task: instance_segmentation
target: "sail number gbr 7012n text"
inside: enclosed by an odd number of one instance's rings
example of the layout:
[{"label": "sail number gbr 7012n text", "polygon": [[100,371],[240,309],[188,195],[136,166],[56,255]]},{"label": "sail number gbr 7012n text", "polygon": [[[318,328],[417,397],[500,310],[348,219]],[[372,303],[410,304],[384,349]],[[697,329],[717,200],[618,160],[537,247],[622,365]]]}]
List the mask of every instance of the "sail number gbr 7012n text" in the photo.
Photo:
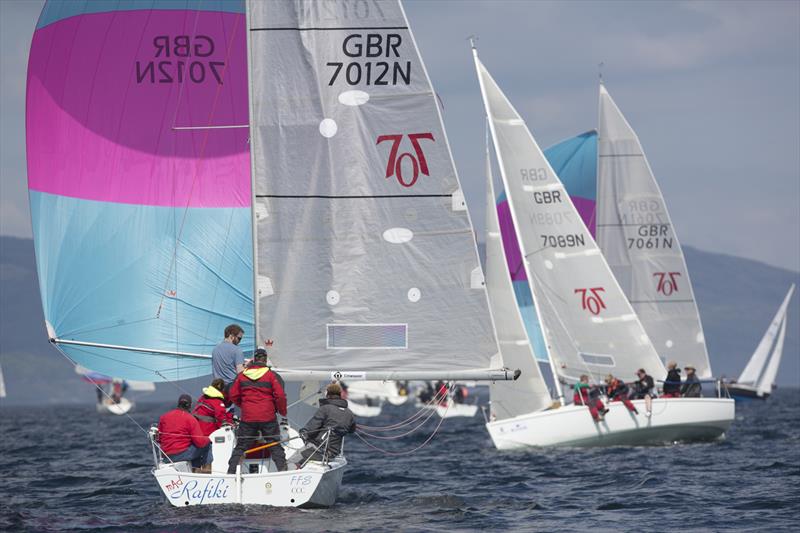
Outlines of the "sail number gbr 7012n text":
[{"label": "sail number gbr 7012n text", "polygon": [[411,81],[411,61],[398,61],[400,54],[398,50],[402,43],[402,38],[400,34],[392,33],[384,35],[377,33],[352,33],[343,38],[341,45],[342,53],[349,59],[342,61],[326,63],[330,74],[328,85],[332,87],[337,81],[351,86],[360,85],[384,86],[401,84],[410,85]]}]

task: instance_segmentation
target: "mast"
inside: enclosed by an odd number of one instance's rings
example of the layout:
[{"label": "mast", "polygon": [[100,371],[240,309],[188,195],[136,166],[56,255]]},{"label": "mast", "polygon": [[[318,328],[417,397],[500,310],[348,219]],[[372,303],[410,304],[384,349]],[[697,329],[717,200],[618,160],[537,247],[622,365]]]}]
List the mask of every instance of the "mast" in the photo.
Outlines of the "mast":
[{"label": "mast", "polygon": [[256,172],[252,146],[253,133],[252,128],[254,123],[253,118],[254,109],[253,98],[253,85],[251,80],[252,64],[250,25],[250,0],[246,0],[245,5],[246,39],[248,103],[248,138],[250,170],[251,196],[251,239],[253,270],[253,336],[254,340],[253,345],[255,350],[259,345],[259,337],[258,333],[259,321],[259,296],[258,271],[256,200]]}]

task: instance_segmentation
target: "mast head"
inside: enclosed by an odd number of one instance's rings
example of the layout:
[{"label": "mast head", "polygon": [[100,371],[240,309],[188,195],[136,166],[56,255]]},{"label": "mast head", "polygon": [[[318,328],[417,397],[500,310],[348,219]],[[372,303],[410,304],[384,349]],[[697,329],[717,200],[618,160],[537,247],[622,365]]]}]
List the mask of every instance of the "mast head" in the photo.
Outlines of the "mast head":
[{"label": "mast head", "polygon": [[475,50],[476,48],[476,42],[479,38],[475,35],[470,35],[466,38],[468,39],[470,43],[471,49]]}]

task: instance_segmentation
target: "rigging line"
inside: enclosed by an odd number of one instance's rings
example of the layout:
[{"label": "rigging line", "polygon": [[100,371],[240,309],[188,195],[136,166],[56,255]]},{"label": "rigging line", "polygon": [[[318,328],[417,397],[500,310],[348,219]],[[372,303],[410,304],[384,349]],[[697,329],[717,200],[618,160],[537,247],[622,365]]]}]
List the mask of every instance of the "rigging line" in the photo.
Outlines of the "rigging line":
[{"label": "rigging line", "polygon": [[429,411],[431,407],[441,402],[447,394],[447,391],[443,392],[437,392],[432,399],[425,403],[423,407],[407,419],[398,423],[387,426],[371,426],[359,424],[359,427],[373,431],[388,431],[400,429],[412,423],[417,419],[424,415],[426,411]]},{"label": "rigging line", "polygon": [[412,454],[426,446],[434,437],[440,428],[445,418],[449,405],[448,405],[438,424],[430,436],[421,444],[415,448],[404,452],[394,452],[380,448],[368,442],[365,438],[361,436],[360,432],[356,431],[355,435],[365,444],[369,447],[386,455],[395,456],[403,456]]},{"label": "rigging line", "polygon": [[429,412],[428,416],[423,419],[420,423],[406,432],[394,435],[388,435],[384,436],[378,435],[373,434],[366,431],[361,431],[361,434],[365,435],[372,438],[384,440],[395,440],[409,435],[417,431],[423,427],[428,421],[432,416],[436,414],[436,409],[429,409],[428,412]]},{"label": "rigging line", "polygon": [[[209,138],[209,131],[205,130],[203,133],[201,146],[199,155],[192,178],[190,189],[183,212],[179,229],[176,235],[175,244],[169,266],[169,270],[166,277],[156,317],[160,315],[172,273],[173,268],[177,268],[177,256],[178,246],[185,224],[188,215],[190,203],[196,186],[198,175],[198,169],[205,153]],[[220,75],[222,79],[227,72],[234,38],[237,34],[240,23],[240,17],[236,17],[232,34],[227,47],[225,59],[225,64]],[[218,85],[209,113],[207,124],[211,124],[214,115],[216,111],[223,85]],[[178,107],[176,105],[176,117]],[[173,119],[173,126],[176,124]]]},{"label": "rigging line", "polygon": [[322,388],[320,388],[308,395],[299,399],[291,404],[287,405],[287,409],[292,407],[298,404],[303,402],[308,399],[316,395],[321,394],[324,388],[323,386]]}]

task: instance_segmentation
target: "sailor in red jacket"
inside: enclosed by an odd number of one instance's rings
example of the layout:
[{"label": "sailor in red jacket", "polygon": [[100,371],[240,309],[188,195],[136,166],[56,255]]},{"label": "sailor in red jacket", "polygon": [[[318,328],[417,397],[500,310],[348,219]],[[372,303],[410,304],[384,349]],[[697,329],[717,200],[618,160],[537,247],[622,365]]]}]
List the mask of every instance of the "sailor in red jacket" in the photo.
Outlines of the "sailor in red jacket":
[{"label": "sailor in red jacket", "polygon": [[210,471],[210,465],[212,461],[211,442],[201,429],[198,422],[190,412],[192,400],[188,394],[184,394],[179,397],[177,408],[165,413],[160,417],[158,426],[160,447],[164,453],[172,462],[185,461],[191,461],[194,468]]},{"label": "sailor in red jacket", "polygon": [[[241,408],[241,419],[237,432],[237,444],[229,460],[228,474],[234,474],[241,458],[245,451],[253,447],[260,431],[262,440],[268,443],[280,441],[280,429],[276,416],[276,412],[286,417],[287,411],[286,396],[279,376],[267,366],[267,351],[260,348],[255,352],[253,362],[242,372],[238,374],[229,391],[230,400]],[[288,470],[284,450],[279,444],[271,448],[271,454],[274,462],[279,471]]]},{"label": "sailor in red jacket", "polygon": [[217,378],[213,380],[211,386],[203,388],[203,395],[199,397],[192,413],[197,420],[204,435],[209,435],[219,428],[225,423],[232,424],[232,413],[226,410],[224,392],[225,384],[222,379]]}]

